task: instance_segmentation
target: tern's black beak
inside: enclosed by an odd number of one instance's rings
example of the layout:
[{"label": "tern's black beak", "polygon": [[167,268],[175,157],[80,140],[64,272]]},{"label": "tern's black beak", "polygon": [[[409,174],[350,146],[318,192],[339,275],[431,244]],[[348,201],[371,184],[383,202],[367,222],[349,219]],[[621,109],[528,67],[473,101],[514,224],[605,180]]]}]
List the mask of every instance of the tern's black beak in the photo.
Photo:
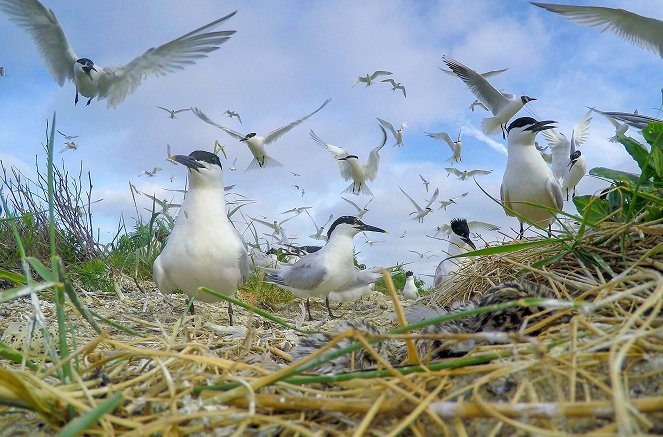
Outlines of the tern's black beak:
[{"label": "tern's black beak", "polygon": [[461,240],[468,244],[470,246],[475,250],[476,250],[476,246],[475,245],[471,239],[467,237],[461,237]]},{"label": "tern's black beak", "polygon": [[554,128],[553,124],[555,124],[558,122],[550,120],[545,120],[547,121],[540,121],[524,129],[524,130],[528,130],[536,133],[537,132]]},{"label": "tern's black beak", "polygon": [[359,227],[359,230],[362,232],[367,232],[365,231],[374,232],[386,233],[386,231],[380,228],[362,223]]},{"label": "tern's black beak", "polygon": [[198,161],[186,155],[175,155],[168,158],[171,160],[186,166],[190,169],[194,170],[199,171],[199,169],[204,167],[204,165]]}]

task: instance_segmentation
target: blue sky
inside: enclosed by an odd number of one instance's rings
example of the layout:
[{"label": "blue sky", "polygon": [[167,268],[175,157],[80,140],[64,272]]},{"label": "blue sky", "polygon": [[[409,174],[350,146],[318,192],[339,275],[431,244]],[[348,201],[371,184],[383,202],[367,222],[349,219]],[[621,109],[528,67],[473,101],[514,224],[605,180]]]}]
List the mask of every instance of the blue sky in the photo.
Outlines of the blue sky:
[{"label": "blue sky", "polygon": [[[249,215],[283,219],[279,213],[296,206],[311,206],[316,221],[353,212],[338,195],[346,186],[331,155],[309,139],[310,128],[326,141],[355,151],[363,160],[380,139],[376,116],[397,124],[408,121],[404,148],[384,147],[377,179],[370,186],[375,198],[364,221],[389,230],[389,235],[368,238],[388,241],[368,247],[360,234],[355,240],[360,260],[369,265],[386,265],[410,260],[416,275],[432,274],[441,257],[421,260],[408,250],[427,251],[440,255],[447,243],[424,237],[456,216],[496,223],[508,234],[518,225],[470,181],[461,182],[446,176],[448,147],[427,137],[424,132],[448,131],[453,137],[463,125],[464,158],[458,169],[493,169],[493,173],[477,181],[496,198],[506,161],[501,135],[484,139],[471,133],[489,113],[466,109],[475,98],[460,80],[440,72],[443,53],[479,71],[509,67],[508,71],[491,80],[499,89],[538,98],[529,106],[539,118],[558,120],[561,131],[568,135],[588,107],[657,115],[663,83],[662,61],[657,55],[627,43],[611,33],[584,27],[522,1],[355,2],[233,1],[108,1],[103,2],[43,1],[55,13],[76,53],[104,66],[125,64],[148,48],[158,46],[234,10],[240,11],[222,28],[238,30],[231,40],[205,59],[183,71],[159,78],[149,78],[115,110],[107,109],[104,100],[74,107],[74,84],[68,83],[61,89],[50,76],[28,34],[0,14],[0,63],[7,71],[0,79],[0,159],[7,165],[14,165],[31,175],[35,154],[42,160],[45,122],[56,110],[59,130],[77,137],[78,150],[59,155],[72,170],[82,165],[93,173],[94,197],[105,199],[93,207],[93,220],[104,236],[113,232],[121,214],[130,224],[135,216],[127,181],[143,191],[165,197],[162,188],[183,188],[186,170],[164,162],[167,142],[175,153],[187,154],[196,149],[211,150],[216,139],[227,147],[226,170],[237,156],[237,172],[225,171],[225,183],[257,202],[242,211]],[[198,106],[213,120],[239,131],[269,132],[312,111],[328,98],[333,99],[326,108],[267,148],[271,156],[285,164],[282,168],[243,172],[252,157],[247,148],[221,131],[184,112],[172,121],[157,105],[175,108]],[[608,121],[594,115],[587,144],[582,147],[590,168],[598,166],[636,170],[621,146],[606,141],[614,132]],[[398,184],[419,201],[428,198],[418,174],[431,179],[431,191],[439,186],[442,199],[470,191],[468,196],[446,210],[435,210],[421,225],[407,215],[413,208],[397,188]],[[356,77],[380,69],[389,70],[407,89],[407,98],[380,83],[370,87],[352,86]],[[663,12],[646,1],[601,1],[582,4],[620,7],[661,20]],[[315,243],[305,236],[315,231],[306,214],[287,222],[286,230],[302,244]],[[580,194],[593,193],[604,185],[588,176],[577,186]],[[165,169],[154,178],[137,177],[140,172],[158,166]],[[240,112],[243,125],[222,115],[227,108]],[[301,185],[306,191],[304,198],[291,185]],[[369,197],[350,198],[363,205]],[[565,209],[576,210],[570,202]]]}]

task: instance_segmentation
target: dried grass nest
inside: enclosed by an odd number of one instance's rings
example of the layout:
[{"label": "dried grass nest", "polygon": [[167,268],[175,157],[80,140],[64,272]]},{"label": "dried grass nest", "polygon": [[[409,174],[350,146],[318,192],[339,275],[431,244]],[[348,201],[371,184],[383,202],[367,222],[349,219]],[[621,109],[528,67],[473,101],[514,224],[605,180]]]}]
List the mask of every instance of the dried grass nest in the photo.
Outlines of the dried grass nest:
[{"label": "dried grass nest", "polygon": [[[0,360],[0,435],[48,435],[57,432],[68,422],[67,417],[83,415],[108,400],[118,399],[117,407],[87,428],[87,435],[337,435],[567,435],[571,433],[593,433],[597,435],[633,435],[663,433],[663,262],[663,225],[659,223],[632,224],[599,229],[581,241],[582,249],[599,255],[611,270],[583,263],[571,254],[538,269],[530,265],[541,259],[540,248],[480,258],[459,272],[460,281],[421,299],[441,305],[474,298],[497,282],[522,278],[550,287],[561,300],[574,301],[582,307],[550,308],[538,315],[536,323],[510,335],[508,343],[479,346],[465,357],[446,360],[437,368],[422,366],[405,375],[389,365],[381,372],[359,372],[335,377],[325,376],[288,375],[296,366],[289,353],[301,334],[238,308],[236,327],[226,327],[225,304],[196,304],[197,315],[181,317],[184,298],[161,295],[150,282],[137,289],[130,280],[120,282],[117,294],[78,290],[84,303],[107,318],[139,332],[143,338],[105,324],[107,331],[98,336],[74,310],[69,311],[76,342],[68,362],[73,363],[74,379],[66,385],[54,376],[63,363],[51,363],[38,333],[28,347],[25,342],[33,309],[26,298],[0,305],[1,340],[33,362],[34,368],[4,359]],[[365,320],[387,328],[399,326],[394,316],[401,304],[378,292],[360,301],[342,305],[343,317]],[[296,301],[269,310],[294,326],[301,312]],[[52,334],[56,334],[55,309],[52,302],[42,299],[42,308]],[[303,329],[333,331],[339,320],[305,323]],[[363,333],[344,331],[337,336],[365,341]],[[393,337],[416,340],[418,332]],[[210,385],[221,386],[226,390],[201,389]],[[243,294],[250,301],[250,290]]]}]

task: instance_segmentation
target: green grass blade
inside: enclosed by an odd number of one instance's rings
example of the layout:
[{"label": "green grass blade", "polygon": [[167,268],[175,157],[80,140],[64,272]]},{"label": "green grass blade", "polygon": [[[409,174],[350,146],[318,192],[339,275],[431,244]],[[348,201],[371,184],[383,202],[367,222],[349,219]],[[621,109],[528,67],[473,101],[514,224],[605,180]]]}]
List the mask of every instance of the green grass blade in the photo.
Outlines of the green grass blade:
[{"label": "green grass blade", "polygon": [[87,431],[90,427],[95,425],[103,416],[115,410],[120,404],[123,401],[124,397],[122,393],[115,393],[81,416],[73,420],[63,428],[60,431],[57,435],[57,437],[73,437],[81,435]]},{"label": "green grass blade", "polygon": [[48,281],[55,281],[56,275],[38,259],[30,256],[26,258],[30,265],[43,280]]},{"label": "green grass blade", "polygon": [[104,316],[98,313],[93,310],[89,310],[92,315],[98,319],[109,325],[114,327],[117,329],[139,337],[144,338],[148,337],[147,335],[133,329],[124,325],[107,318]]},{"label": "green grass blade", "polygon": [[0,279],[3,279],[14,283],[15,284],[24,284],[26,283],[26,279],[23,275],[16,273],[3,269],[0,268]]},{"label": "green grass blade", "polygon": [[57,267],[58,265],[58,275],[64,284],[64,290],[72,303],[82,316],[99,335],[103,331],[102,328],[98,325],[89,309],[87,307],[80,299],[64,269],[64,266],[61,259],[58,258]]},{"label": "green grass blade", "polygon": [[26,363],[26,367],[34,371],[39,371],[38,366],[32,361],[23,356],[21,353],[8,345],[0,341],[0,356],[7,359],[19,364]]},{"label": "green grass blade", "polygon": [[55,286],[59,283],[52,281],[47,281],[40,283],[32,283],[25,285],[4,290],[0,295],[0,303],[7,302],[18,298],[24,296],[26,296],[34,292],[39,292]]},{"label": "green grass blade", "polygon": [[557,244],[568,241],[572,238],[566,237],[564,238],[559,238],[541,239],[534,241],[529,241],[520,243],[504,244],[506,245],[488,247],[481,249],[457,255],[449,258],[476,256],[482,256],[516,252],[525,249],[553,244]]}]

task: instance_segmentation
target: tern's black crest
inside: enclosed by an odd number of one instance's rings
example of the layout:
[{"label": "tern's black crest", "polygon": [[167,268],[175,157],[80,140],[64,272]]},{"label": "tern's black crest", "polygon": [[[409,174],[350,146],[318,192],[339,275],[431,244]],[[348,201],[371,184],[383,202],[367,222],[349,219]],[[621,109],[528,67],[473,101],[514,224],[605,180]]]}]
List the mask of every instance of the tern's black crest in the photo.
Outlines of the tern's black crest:
[{"label": "tern's black crest", "polygon": [[197,161],[206,162],[210,164],[217,165],[222,168],[222,165],[218,156],[210,152],[197,150],[191,153],[189,157]]},{"label": "tern's black crest", "polygon": [[248,139],[256,136],[257,134],[254,132],[250,133],[245,136],[245,139]]},{"label": "tern's black crest", "polygon": [[328,239],[331,235],[336,226],[343,223],[354,225],[361,225],[364,223],[356,217],[352,216],[341,216],[333,222],[328,231],[327,235]]},{"label": "tern's black crest", "polygon": [[76,62],[86,66],[90,66],[90,67],[94,66],[94,65],[93,61],[87,58],[81,58],[76,61]]},{"label": "tern's black crest", "polygon": [[457,235],[461,237],[468,238],[470,234],[470,230],[466,219],[456,218],[452,219],[450,223],[452,231]]},{"label": "tern's black crest", "polygon": [[581,151],[577,150],[571,154],[570,157],[571,162],[575,162],[581,155]]},{"label": "tern's black crest", "polygon": [[406,273],[406,277],[410,277],[413,276],[413,272],[411,271],[407,271]]},{"label": "tern's black crest", "polygon": [[511,129],[516,128],[522,128],[526,126],[534,125],[537,121],[537,120],[531,117],[520,117],[514,121],[508,126],[507,131],[508,133]]}]

